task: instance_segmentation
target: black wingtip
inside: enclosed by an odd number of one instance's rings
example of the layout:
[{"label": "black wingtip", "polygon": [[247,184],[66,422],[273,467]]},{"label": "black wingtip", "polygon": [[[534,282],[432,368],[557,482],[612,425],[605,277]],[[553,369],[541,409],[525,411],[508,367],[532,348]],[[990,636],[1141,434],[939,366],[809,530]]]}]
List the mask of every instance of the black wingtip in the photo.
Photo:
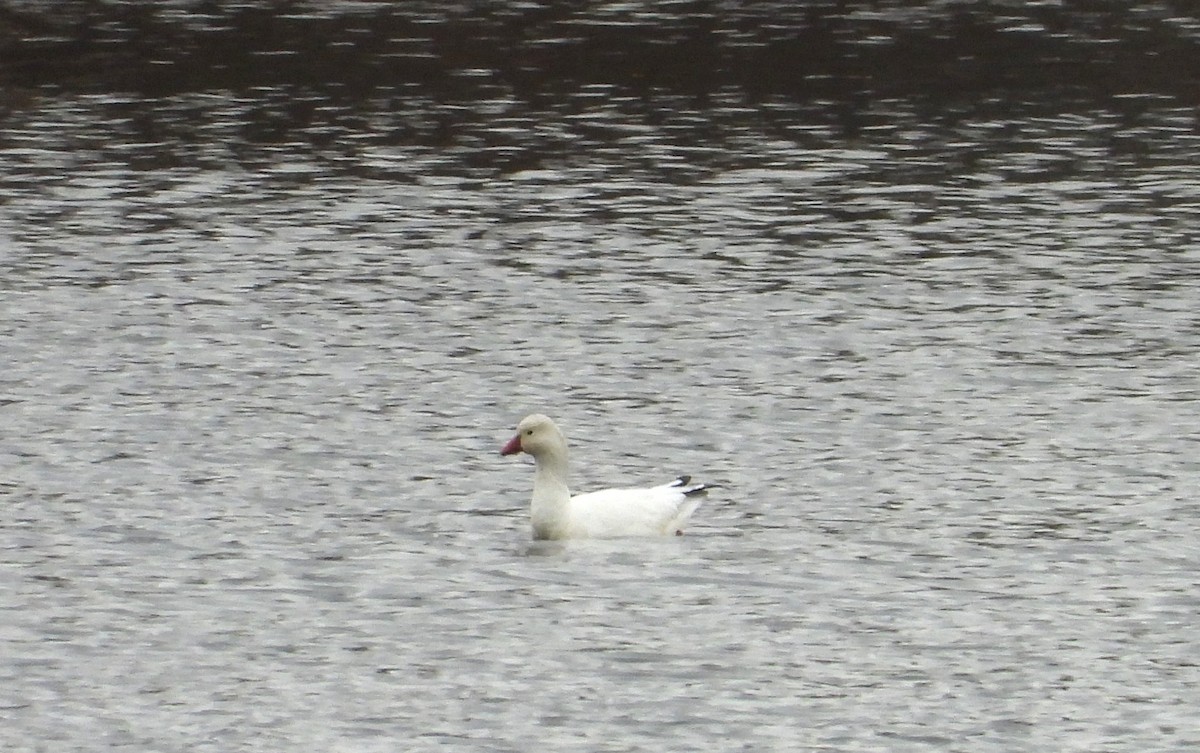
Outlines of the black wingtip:
[{"label": "black wingtip", "polygon": [[[684,496],[701,495],[706,494],[709,489],[715,488],[719,485],[708,483],[699,483],[689,488],[683,488],[680,490]],[[691,475],[680,475],[669,485],[674,488],[687,487],[691,482]]]}]

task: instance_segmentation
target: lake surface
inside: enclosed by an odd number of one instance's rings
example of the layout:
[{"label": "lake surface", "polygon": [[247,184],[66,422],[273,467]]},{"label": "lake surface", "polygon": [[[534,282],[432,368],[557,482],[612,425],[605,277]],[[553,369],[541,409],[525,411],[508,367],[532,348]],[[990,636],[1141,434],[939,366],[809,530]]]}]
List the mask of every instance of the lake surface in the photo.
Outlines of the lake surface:
[{"label": "lake surface", "polygon": [[[1090,97],[1074,89],[801,97],[725,83],[704,89],[585,82],[531,96],[492,70],[461,70],[443,88],[401,83],[349,95],[291,83],[149,95],[38,86],[5,113],[0,140],[0,340],[4,347],[0,497],[0,748],[13,751],[567,751],[704,750],[1184,752],[1198,747],[1200,400],[1200,139],[1193,102],[1153,90]],[[665,481],[682,472],[718,484],[682,538],[532,543],[526,514],[533,466],[497,453],[523,414],[551,413],[571,440],[576,489]]]}]

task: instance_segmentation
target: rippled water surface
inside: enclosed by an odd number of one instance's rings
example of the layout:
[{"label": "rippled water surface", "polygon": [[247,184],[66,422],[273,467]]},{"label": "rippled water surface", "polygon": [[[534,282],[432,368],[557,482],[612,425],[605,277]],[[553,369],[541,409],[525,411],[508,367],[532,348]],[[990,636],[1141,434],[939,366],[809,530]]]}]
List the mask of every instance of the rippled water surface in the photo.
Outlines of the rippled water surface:
[{"label": "rippled water surface", "polygon": [[[534,102],[482,80],[442,99],[400,90],[355,104],[292,89],[188,94],[148,100],[108,95],[36,96],[8,120],[0,153],[0,335],[4,344],[0,569],[0,746],[7,750],[489,750],[1184,751],[1200,747],[1197,554],[1200,147],[1194,110],[1163,96],[1031,105],[997,95],[960,105],[891,98],[848,110],[836,101],[796,104],[725,89],[700,98],[599,86]],[[531,543],[526,522],[531,465],[496,455],[518,418],[534,409],[555,415],[571,439],[577,489],[663,480],[682,471],[719,484],[686,536],[659,541]]]}]

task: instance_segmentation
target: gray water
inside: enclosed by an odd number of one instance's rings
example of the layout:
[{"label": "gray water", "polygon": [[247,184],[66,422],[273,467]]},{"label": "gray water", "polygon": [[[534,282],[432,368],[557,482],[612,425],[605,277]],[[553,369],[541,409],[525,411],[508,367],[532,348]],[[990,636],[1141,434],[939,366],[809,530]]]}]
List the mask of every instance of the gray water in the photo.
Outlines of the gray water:
[{"label": "gray water", "polygon": [[[1193,109],[1162,96],[1034,106],[997,97],[950,108],[904,99],[873,101],[846,124],[833,101],[800,105],[726,90],[703,100],[592,87],[539,107],[503,94],[456,102],[404,97],[359,108],[314,97],[312,122],[269,133],[272,108],[295,92],[205,92],[144,101],[111,95],[35,97],[4,131],[0,233],[3,442],[0,446],[0,749],[15,751],[393,751],[474,750],[1187,751],[1200,745],[1197,373],[1200,338],[1200,146]],[[537,409],[556,417],[572,442],[575,488],[660,482],[682,472],[718,485],[683,538],[534,544],[527,526],[530,463],[496,455],[520,416]]]}]

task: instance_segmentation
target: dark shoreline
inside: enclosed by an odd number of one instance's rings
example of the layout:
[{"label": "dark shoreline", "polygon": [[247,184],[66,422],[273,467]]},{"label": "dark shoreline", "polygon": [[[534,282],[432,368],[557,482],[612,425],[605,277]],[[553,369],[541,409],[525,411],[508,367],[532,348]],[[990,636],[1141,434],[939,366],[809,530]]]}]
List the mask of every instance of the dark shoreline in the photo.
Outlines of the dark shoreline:
[{"label": "dark shoreline", "polygon": [[980,2],[967,10],[897,10],[882,2],[790,4],[764,3],[733,9],[712,2],[646,3],[644,12],[609,13],[599,2],[576,8],[493,2],[450,11],[445,3],[405,3],[312,12],[299,3],[241,3],[228,9],[218,1],[183,5],[146,2],[112,5],[80,0],[38,13],[27,4],[0,3],[0,86],[51,87],[77,91],[125,91],[154,96],[217,88],[240,89],[298,83],[354,91],[413,84],[441,87],[475,75],[529,94],[594,83],[699,93],[730,85],[803,99],[865,93],[876,95],[933,94],[960,95],[1010,89],[1056,91],[1065,87],[1098,95],[1161,93],[1200,101],[1200,16],[1153,6],[1113,9],[1117,4],[1095,1],[1067,9]]}]

